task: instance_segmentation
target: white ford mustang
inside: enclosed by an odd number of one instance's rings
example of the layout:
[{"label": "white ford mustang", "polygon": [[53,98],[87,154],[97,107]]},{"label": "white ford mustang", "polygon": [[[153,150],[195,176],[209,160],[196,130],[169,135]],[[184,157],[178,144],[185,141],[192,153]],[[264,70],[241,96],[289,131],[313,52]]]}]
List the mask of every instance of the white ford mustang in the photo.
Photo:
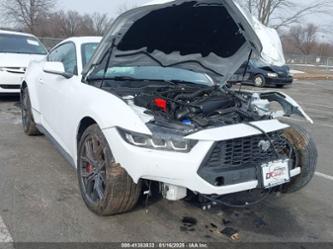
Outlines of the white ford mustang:
[{"label": "white ford mustang", "polygon": [[[52,50],[44,61],[32,63],[28,68],[21,92],[23,127],[28,135],[46,134],[54,142],[59,150],[77,170],[82,197],[89,208],[98,215],[110,215],[131,210],[135,205],[143,187],[158,183],[160,193],[169,200],[183,199],[189,194],[214,203],[225,203],[228,195],[241,192],[250,195],[256,190],[260,193],[268,193],[272,191],[293,192],[302,188],[312,179],[316,165],[317,153],[313,140],[301,127],[284,123],[277,119],[282,116],[299,115],[312,122],[299,105],[288,96],[277,92],[259,92],[237,91],[225,87],[223,83],[227,81],[252,52],[261,53],[263,45],[250,21],[233,1],[191,0],[176,0],[159,2],[134,9],[120,16],[114,23],[90,59],[99,38],[72,38],[61,43]],[[281,111],[270,110],[270,102],[278,102],[282,107]],[[247,199],[243,205],[252,204]]]}]

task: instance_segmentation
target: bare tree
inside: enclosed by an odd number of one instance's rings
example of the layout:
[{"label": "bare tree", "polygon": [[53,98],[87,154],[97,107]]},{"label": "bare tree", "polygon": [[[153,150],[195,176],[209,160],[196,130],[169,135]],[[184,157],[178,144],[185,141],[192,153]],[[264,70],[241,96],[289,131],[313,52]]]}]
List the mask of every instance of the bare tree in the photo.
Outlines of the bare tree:
[{"label": "bare tree", "polygon": [[42,37],[60,37],[64,38],[72,36],[94,36],[98,35],[101,36],[105,33],[109,26],[112,21],[106,14],[100,14],[96,13],[91,15],[87,14],[82,15],[75,11],[68,11],[66,12],[61,10],[53,13],[51,13],[44,18],[39,21],[38,29],[35,34]]},{"label": "bare tree", "polygon": [[271,26],[278,29],[278,28],[285,27],[298,22],[307,15],[317,13],[323,13],[328,14],[332,11],[333,7],[333,2],[329,0],[306,1],[307,4],[297,3],[293,0],[237,0],[241,5],[246,8],[261,21],[264,25]]},{"label": "bare tree", "polygon": [[66,13],[61,11],[58,14],[60,18],[59,23],[60,26],[59,27],[63,36],[68,37],[78,35],[82,24],[82,16],[76,11],[69,11]]},{"label": "bare tree", "polygon": [[305,55],[309,55],[318,44],[317,41],[317,36],[319,28],[319,27],[313,24],[309,24],[305,26],[300,25],[291,27],[289,32],[289,36],[292,42],[295,47],[296,48]]},{"label": "bare tree", "polygon": [[38,24],[39,20],[46,16],[48,14],[49,10],[53,8],[56,4],[56,0],[1,0],[0,7],[5,17],[9,20],[16,23],[29,31],[29,32],[34,33]]},{"label": "bare tree", "polygon": [[107,30],[113,21],[113,19],[108,17],[108,15],[106,14],[95,13],[91,15],[92,22],[93,24],[93,28],[95,32],[95,35],[104,35]]}]

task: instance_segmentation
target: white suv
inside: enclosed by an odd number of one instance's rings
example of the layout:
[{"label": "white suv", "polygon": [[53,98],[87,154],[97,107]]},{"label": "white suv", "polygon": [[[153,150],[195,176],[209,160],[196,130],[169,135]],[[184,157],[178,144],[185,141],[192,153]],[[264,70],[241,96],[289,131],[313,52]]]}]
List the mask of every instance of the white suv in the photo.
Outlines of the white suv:
[{"label": "white suv", "polygon": [[38,39],[34,36],[30,34],[15,32],[0,30],[0,94],[12,94],[19,93],[21,84],[23,80],[26,69],[31,60],[39,60],[43,58],[47,53],[46,49]]}]

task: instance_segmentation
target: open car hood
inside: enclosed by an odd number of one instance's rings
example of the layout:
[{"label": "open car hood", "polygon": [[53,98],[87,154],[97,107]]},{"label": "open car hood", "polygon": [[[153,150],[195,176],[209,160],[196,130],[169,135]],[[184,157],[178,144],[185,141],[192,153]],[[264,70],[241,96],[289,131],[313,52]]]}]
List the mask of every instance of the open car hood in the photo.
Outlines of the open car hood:
[{"label": "open car hood", "polygon": [[281,40],[277,30],[268,27],[264,25],[254,16],[244,9],[242,9],[238,3],[235,3],[238,8],[246,18],[249,23],[256,33],[257,37],[259,37],[262,47],[262,52],[257,54],[265,62],[269,65],[282,66],[286,64],[283,49]]},{"label": "open car hood", "polygon": [[118,67],[125,66],[152,66],[175,67],[207,74],[220,82],[227,81],[248,58],[252,50],[255,54],[261,54],[263,47],[252,20],[237,4],[230,0],[219,1],[213,0],[179,0],[173,1],[159,0],[129,11],[121,15],[114,23],[107,34],[103,39],[92,59],[83,71],[83,76],[89,76],[96,65],[100,64],[111,54],[109,58],[110,66]]}]

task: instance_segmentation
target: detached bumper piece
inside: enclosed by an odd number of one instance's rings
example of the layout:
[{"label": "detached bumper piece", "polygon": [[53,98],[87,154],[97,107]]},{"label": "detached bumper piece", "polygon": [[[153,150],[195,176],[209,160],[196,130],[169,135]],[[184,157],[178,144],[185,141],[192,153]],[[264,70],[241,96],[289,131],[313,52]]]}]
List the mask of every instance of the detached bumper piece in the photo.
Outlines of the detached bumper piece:
[{"label": "detached bumper piece", "polygon": [[[201,177],[211,184],[219,187],[243,183],[251,181],[258,180],[259,186],[262,185],[261,166],[266,163],[274,161],[277,159],[274,149],[267,140],[267,137],[263,135],[257,135],[255,136],[245,137],[241,138],[217,142],[208,153],[199,170],[198,173]],[[280,132],[268,133],[272,141],[277,152],[282,152],[288,149],[288,142],[282,137]]]}]

